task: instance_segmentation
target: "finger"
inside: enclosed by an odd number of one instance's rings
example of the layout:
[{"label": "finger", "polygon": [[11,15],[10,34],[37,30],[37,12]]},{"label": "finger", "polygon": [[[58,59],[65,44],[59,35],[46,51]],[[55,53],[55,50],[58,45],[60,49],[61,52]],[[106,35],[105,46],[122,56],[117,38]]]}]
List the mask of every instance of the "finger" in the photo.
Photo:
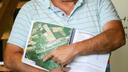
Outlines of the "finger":
[{"label": "finger", "polygon": [[52,60],[57,63],[58,63],[58,61],[56,57],[52,57]]},{"label": "finger", "polygon": [[62,70],[64,69],[60,67],[59,67],[57,68],[55,68],[50,71],[51,72],[66,72]]},{"label": "finger", "polygon": [[50,53],[44,57],[43,60],[43,61],[47,61],[49,59],[53,57],[52,53]]},{"label": "finger", "polygon": [[61,67],[66,67],[68,65],[66,64],[62,64]]},{"label": "finger", "polygon": [[54,56],[53,55],[52,60],[54,60],[54,62],[61,65],[61,61],[56,57]]},{"label": "finger", "polygon": [[68,71],[72,68],[68,67],[64,67],[62,68],[64,72],[70,72]]}]

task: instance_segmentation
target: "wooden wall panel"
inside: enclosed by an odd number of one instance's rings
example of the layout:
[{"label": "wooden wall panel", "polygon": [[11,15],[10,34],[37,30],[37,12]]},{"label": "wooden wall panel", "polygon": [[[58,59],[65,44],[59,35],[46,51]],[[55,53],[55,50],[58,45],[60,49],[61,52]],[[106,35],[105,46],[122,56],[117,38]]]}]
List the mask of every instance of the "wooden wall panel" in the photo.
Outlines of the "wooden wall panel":
[{"label": "wooden wall panel", "polygon": [[15,10],[18,3],[18,0],[12,0],[14,1],[10,0],[2,0],[3,4],[3,5],[0,9],[0,39],[3,33],[6,29],[11,29],[11,27],[13,23],[13,14]]}]

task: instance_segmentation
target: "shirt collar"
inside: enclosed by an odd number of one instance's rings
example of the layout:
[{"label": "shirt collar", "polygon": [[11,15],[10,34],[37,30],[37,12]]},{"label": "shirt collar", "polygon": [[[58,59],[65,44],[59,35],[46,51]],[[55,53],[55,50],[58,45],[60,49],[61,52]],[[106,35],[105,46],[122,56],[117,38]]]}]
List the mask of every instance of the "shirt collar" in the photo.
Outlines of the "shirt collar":
[{"label": "shirt collar", "polygon": [[49,8],[50,6],[50,4],[51,0],[39,0],[37,1],[41,4],[40,5],[46,8]]},{"label": "shirt collar", "polygon": [[75,6],[76,7],[77,7],[81,6],[84,2],[84,0],[78,0],[78,1]]}]

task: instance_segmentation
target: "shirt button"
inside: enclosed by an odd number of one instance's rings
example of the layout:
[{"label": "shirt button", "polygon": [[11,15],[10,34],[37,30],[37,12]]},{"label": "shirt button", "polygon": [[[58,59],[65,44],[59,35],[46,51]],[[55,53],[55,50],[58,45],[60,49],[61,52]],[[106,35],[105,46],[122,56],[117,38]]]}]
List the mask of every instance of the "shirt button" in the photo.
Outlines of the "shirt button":
[{"label": "shirt button", "polygon": [[64,16],[64,14],[61,15]]},{"label": "shirt button", "polygon": [[51,9],[49,6],[48,9]]}]

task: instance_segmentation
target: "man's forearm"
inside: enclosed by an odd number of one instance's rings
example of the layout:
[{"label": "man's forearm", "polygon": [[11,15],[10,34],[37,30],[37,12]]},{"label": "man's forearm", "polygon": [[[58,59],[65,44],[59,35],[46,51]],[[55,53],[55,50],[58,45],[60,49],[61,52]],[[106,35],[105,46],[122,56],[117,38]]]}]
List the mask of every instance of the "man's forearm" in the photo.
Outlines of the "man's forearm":
[{"label": "man's forearm", "polygon": [[90,54],[95,54],[108,53],[120,47],[125,44],[125,39],[123,31],[116,29],[111,29],[107,30],[100,34],[90,39],[86,40],[76,43],[76,46],[75,46],[79,51],[80,54],[87,54],[85,55]]},{"label": "man's forearm", "polygon": [[16,46],[11,44],[7,44],[7,46],[4,51],[4,62],[7,67],[12,71],[17,72],[45,72],[45,71],[35,68],[31,66],[25,64],[21,62],[22,55],[23,53],[23,49],[20,48]]},{"label": "man's forearm", "polygon": [[[18,53],[17,52],[17,56],[14,56],[12,62],[11,66],[12,64],[11,69],[13,69],[13,71],[20,72],[47,72],[33,67],[32,67],[21,62],[21,59],[22,55]],[[14,61],[13,62],[13,60],[14,60]]]}]

